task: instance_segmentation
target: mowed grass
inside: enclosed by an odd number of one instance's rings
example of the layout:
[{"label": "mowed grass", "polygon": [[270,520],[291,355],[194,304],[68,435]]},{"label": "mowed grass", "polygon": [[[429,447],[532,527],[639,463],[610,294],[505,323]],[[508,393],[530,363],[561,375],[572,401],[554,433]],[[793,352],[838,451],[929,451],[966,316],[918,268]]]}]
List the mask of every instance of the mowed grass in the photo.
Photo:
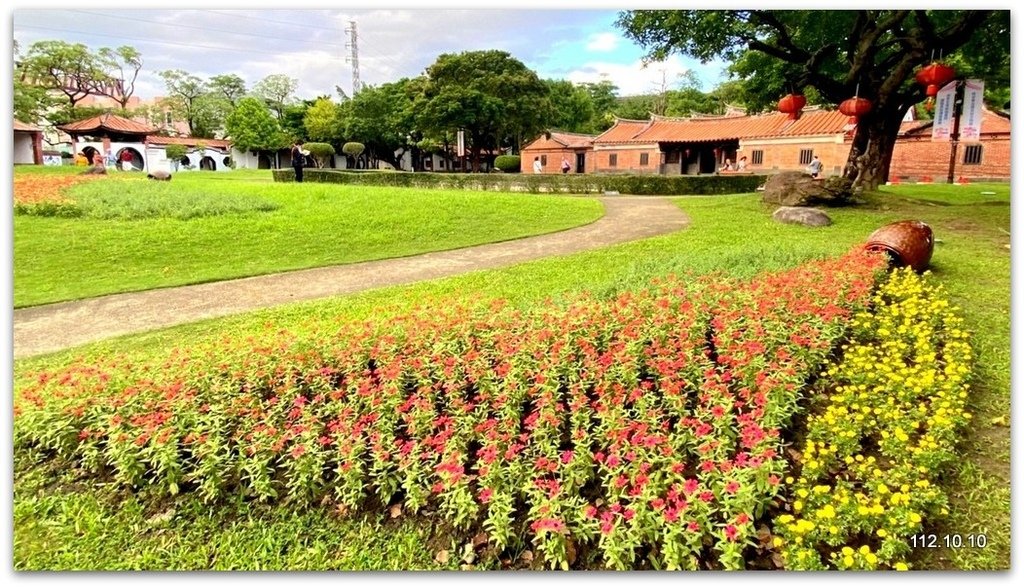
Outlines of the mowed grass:
[{"label": "mowed grass", "polygon": [[[15,377],[40,367],[54,367],[80,356],[127,353],[142,360],[204,339],[237,336],[268,327],[303,330],[331,321],[383,316],[450,296],[502,297],[524,306],[584,289],[604,294],[641,285],[653,277],[667,274],[720,272],[743,277],[765,270],[790,267],[808,259],[836,255],[864,241],[873,230],[890,221],[912,218],[929,222],[938,238],[931,269],[963,312],[974,335],[977,365],[971,408],[977,416],[964,441],[964,461],[944,478],[953,498],[950,519],[932,530],[937,533],[986,533],[986,549],[922,550],[915,554],[915,567],[929,569],[1008,569],[1010,562],[1009,428],[1010,382],[1009,308],[1010,304],[1009,185],[994,185],[890,187],[868,197],[865,205],[829,210],[835,224],[819,230],[775,223],[756,195],[678,198],[678,205],[692,217],[691,227],[679,233],[599,250],[414,285],[301,304],[113,340],[15,364]],[[297,512],[286,506],[250,510],[234,505],[200,508],[190,496],[159,504],[103,486],[62,477],[58,466],[34,467],[16,455],[14,511],[14,569],[62,569],[74,562],[92,569],[192,569],[210,567],[257,569],[416,569],[440,565],[432,558],[452,541],[428,522],[333,516],[329,507],[316,512]],[[364,545],[377,556],[354,560],[350,550],[332,547],[342,544]],[[154,518],[163,525],[152,531],[144,522]],[[281,556],[311,552],[311,559]],[[500,562],[482,561],[479,567],[498,567]],[[457,560],[439,567],[458,568]],[[93,521],[83,532],[82,521]]]},{"label": "mowed grass", "polygon": [[[116,293],[229,279],[299,269],[411,255],[549,233],[586,224],[603,216],[603,206],[594,199],[456,191],[431,191],[401,188],[354,187],[319,184],[278,184],[255,180],[255,172],[243,173],[240,180],[230,180],[234,173],[176,173],[170,183],[148,181],[139,173],[111,173],[109,177],[74,186],[71,190],[88,214],[81,218],[60,218],[19,215],[14,217],[14,302],[15,308]],[[23,173],[54,174],[58,172],[32,170]]]}]

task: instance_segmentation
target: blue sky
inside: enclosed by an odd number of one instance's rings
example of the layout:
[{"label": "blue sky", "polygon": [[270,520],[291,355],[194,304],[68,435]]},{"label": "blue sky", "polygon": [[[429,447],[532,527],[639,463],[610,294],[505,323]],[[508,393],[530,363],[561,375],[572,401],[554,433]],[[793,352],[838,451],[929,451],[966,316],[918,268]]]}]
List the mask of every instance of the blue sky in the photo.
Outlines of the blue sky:
[{"label": "blue sky", "polygon": [[350,93],[352,87],[347,28],[355,20],[358,37],[361,82],[374,85],[420,74],[440,53],[482,49],[504,49],[545,78],[568,79],[575,82],[613,81],[622,95],[659,91],[661,86],[678,87],[680,74],[692,68],[707,91],[722,79],[723,63],[702,64],[679,56],[643,67],[643,50],[623,37],[614,24],[620,7],[592,10],[543,8],[479,10],[453,7],[353,9],[315,8],[290,10],[251,8],[253,3],[218,3],[211,9],[154,8],[150,9],[98,8],[82,5],[47,7],[45,2],[16,1],[12,15],[13,35],[23,52],[35,41],[53,39],[83,43],[91,47],[130,45],[141,51],[145,63],[135,94],[141,97],[163,95],[163,84],[156,71],[179,68],[204,78],[225,73],[237,73],[251,85],[267,75],[283,73],[298,80],[298,98],[310,98],[324,94],[335,95],[335,85]]}]

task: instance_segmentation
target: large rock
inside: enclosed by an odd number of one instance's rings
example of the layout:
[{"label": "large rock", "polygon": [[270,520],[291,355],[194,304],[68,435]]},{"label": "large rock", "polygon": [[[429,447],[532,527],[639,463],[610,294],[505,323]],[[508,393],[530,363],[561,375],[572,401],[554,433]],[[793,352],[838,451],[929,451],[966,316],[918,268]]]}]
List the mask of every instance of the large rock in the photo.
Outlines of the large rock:
[{"label": "large rock", "polygon": [[160,181],[170,181],[172,176],[169,172],[161,170],[156,170],[147,174],[147,178],[150,179]]},{"label": "large rock", "polygon": [[800,172],[782,172],[777,174],[770,176],[765,185],[762,200],[766,203],[784,206],[836,205],[845,203],[852,197],[851,180],[838,176],[831,177],[825,180],[815,180],[807,174]]},{"label": "large rock", "polygon": [[817,227],[830,225],[832,222],[830,218],[824,211],[815,208],[801,207],[793,207],[785,206],[777,209],[772,215],[773,219],[779,222],[789,224],[800,224],[806,226]]}]

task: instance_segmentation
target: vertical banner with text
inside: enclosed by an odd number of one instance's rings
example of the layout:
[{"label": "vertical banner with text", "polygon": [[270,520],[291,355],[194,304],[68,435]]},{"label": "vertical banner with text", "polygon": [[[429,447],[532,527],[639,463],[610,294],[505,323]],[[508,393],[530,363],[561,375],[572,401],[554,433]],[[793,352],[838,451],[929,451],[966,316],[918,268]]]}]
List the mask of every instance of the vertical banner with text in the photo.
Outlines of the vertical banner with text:
[{"label": "vertical banner with text", "polygon": [[465,151],[464,130],[460,129],[457,133],[457,154],[460,158],[465,156]]},{"label": "vertical banner with text", "polygon": [[949,141],[953,126],[954,108],[957,81],[954,80],[942,88],[938,93],[936,97],[935,108],[935,113],[932,130],[932,141]]},{"label": "vertical banner with text", "polygon": [[965,142],[980,142],[980,135],[982,120],[983,94],[984,85],[982,80],[974,79],[968,79],[965,84],[963,108],[962,112],[959,139]]}]

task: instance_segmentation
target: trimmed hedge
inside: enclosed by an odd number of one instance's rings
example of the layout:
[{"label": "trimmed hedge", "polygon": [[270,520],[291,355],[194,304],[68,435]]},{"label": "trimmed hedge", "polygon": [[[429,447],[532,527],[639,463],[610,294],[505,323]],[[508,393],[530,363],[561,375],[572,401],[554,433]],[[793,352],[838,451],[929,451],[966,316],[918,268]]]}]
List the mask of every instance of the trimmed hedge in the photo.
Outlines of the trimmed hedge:
[{"label": "trimmed hedge", "polygon": [[520,171],[521,163],[521,157],[517,155],[502,155],[495,158],[494,167],[506,173],[517,173]]},{"label": "trimmed hedge", "polygon": [[[541,193],[568,193],[581,194],[611,192],[633,195],[673,195],[726,194],[754,192],[758,186],[763,185],[767,177],[762,175],[706,176],[612,175],[585,174],[549,175],[458,174],[438,173],[396,173],[368,172],[356,173],[340,170],[305,170],[304,181],[309,182],[427,188],[464,189],[491,191]],[[294,171],[290,169],[273,170],[274,180],[278,182],[294,182]]]}]

